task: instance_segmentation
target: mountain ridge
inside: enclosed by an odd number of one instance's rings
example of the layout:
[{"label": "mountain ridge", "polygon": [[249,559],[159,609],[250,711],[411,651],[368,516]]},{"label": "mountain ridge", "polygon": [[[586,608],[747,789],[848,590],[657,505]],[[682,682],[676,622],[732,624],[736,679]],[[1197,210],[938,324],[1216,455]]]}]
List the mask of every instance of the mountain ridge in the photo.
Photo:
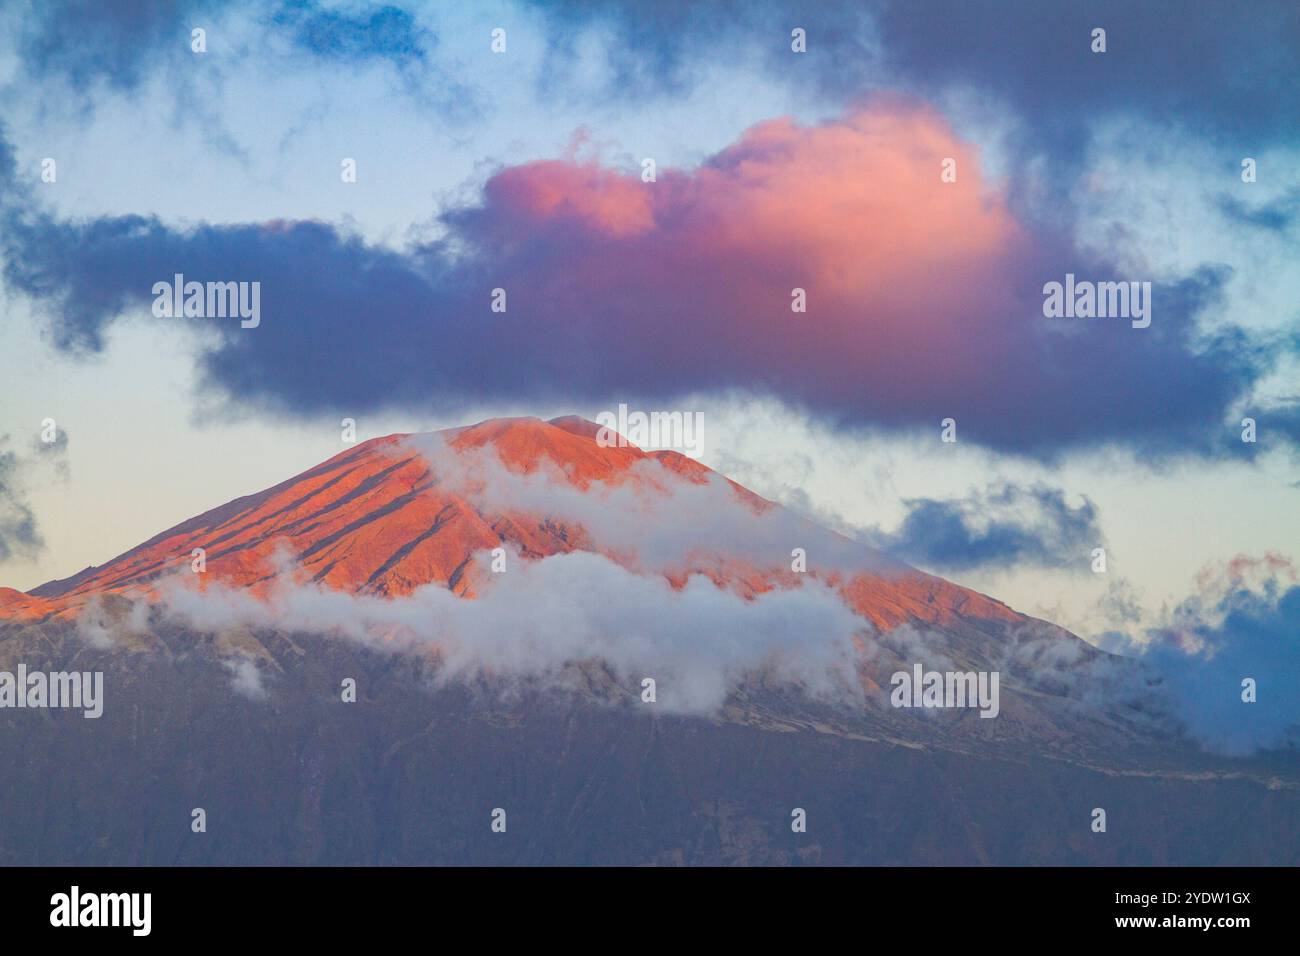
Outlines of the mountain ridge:
[{"label": "mountain ridge", "polygon": [[[0,613],[35,620],[75,614],[88,600],[108,594],[152,594],[156,580],[187,568],[195,548],[204,549],[207,577],[262,593],[279,574],[274,567],[277,548],[285,547],[305,578],[333,589],[401,597],[426,584],[441,583],[471,598],[480,580],[472,556],[504,545],[516,548],[525,559],[580,550],[602,550],[580,525],[507,509],[484,509],[440,488],[441,478],[412,442],[430,436],[444,440],[448,448],[460,453],[490,447],[510,471],[529,476],[549,462],[579,491],[652,481],[637,467],[653,463],[686,482],[701,484],[723,477],[695,460],[672,451],[644,451],[625,441],[603,446],[596,441],[600,426],[575,415],[544,421],[537,418],[498,418],[433,433],[390,435],[367,440],[273,486],[226,502],[162,531],[106,562],[22,592],[0,588]],[[933,624],[957,616],[1015,622],[1027,618],[995,599],[918,570],[807,521],[805,526],[859,550],[872,573],[825,575],[856,611],[877,627],[891,628],[910,621]],[[736,587],[751,595],[797,582],[793,574],[780,568],[773,562],[761,568],[725,558],[712,566],[683,567],[669,578],[679,587],[691,573],[705,573],[719,586]],[[782,507],[724,477],[737,499],[760,515]]]},{"label": "mountain ridge", "polygon": [[[0,709],[0,760],[24,772],[0,777],[8,811],[0,821],[0,861],[128,864],[861,863],[1019,864],[1294,863],[1300,776],[1286,754],[1231,759],[1204,751],[1170,719],[1138,662],[1107,655],[1064,630],[882,555],[792,514],[679,454],[597,445],[590,421],[493,420],[429,435],[387,435],[347,449],[290,479],[186,519],[104,564],[25,593],[0,588],[0,669],[103,671],[107,696],[102,721],[69,714]],[[750,610],[788,590],[825,584],[852,613],[850,696],[820,698],[806,682],[827,644],[801,615],[766,619],[782,636],[775,649],[807,666],[783,673],[750,647]],[[1002,673],[999,716],[986,721],[972,708],[924,710],[890,707],[890,674],[916,667]],[[576,617],[549,614],[526,583],[538,573],[567,593],[561,610],[606,610],[576,643],[566,641]],[[699,663],[726,679],[721,705],[669,710],[669,699],[700,674]],[[733,626],[714,657],[697,654],[727,623],[698,617],[684,600],[717,590]],[[481,667],[449,667],[442,639],[459,624],[451,645],[469,646]],[[597,567],[614,586],[593,595],[562,576]],[[631,658],[600,630],[661,637]],[[191,840],[189,812],[204,806],[222,838]],[[479,558],[494,547],[506,547],[510,571],[494,579]],[[490,808],[509,807],[511,838],[488,831]],[[171,586],[209,589],[215,593],[173,604]],[[1091,830],[1093,808],[1107,809],[1113,837]],[[809,832],[791,833],[791,807],[808,809]],[[659,702],[645,703],[641,677],[658,675]],[[807,574],[790,569],[792,544],[807,548]],[[704,542],[679,560],[664,538]],[[192,547],[206,548],[206,573],[189,572]],[[647,619],[672,614],[672,626],[646,629]],[[402,625],[416,632],[408,643],[389,639]],[[364,615],[383,608],[375,630]],[[752,526],[772,533],[741,540]]]}]

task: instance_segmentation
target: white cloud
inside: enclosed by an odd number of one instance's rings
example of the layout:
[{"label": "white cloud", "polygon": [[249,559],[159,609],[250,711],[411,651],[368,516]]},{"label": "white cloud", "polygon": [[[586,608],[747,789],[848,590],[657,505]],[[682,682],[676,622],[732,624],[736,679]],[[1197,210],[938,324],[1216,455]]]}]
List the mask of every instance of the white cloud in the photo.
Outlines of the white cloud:
[{"label": "white cloud", "polygon": [[[265,600],[213,585],[201,592],[184,586],[180,577],[164,590],[166,609],[197,629],[213,632],[232,627],[293,629],[333,635],[392,652],[434,652],[439,659],[439,680],[494,678],[562,683],[567,665],[594,659],[603,660],[621,680],[638,689],[644,677],[656,679],[659,705],[665,712],[704,713],[715,711],[742,680],[760,670],[769,679],[799,685],[814,697],[851,702],[861,696],[855,673],[854,634],[867,634],[869,625],[851,612],[832,589],[812,581],[792,590],[773,591],[748,600],[697,575],[675,590],[664,577],[637,575],[601,555],[579,552],[516,563],[508,573],[493,575],[476,600],[460,598],[440,584],[426,586],[403,598],[372,597],[282,581]],[[237,686],[261,689],[247,665],[236,665]]]}]

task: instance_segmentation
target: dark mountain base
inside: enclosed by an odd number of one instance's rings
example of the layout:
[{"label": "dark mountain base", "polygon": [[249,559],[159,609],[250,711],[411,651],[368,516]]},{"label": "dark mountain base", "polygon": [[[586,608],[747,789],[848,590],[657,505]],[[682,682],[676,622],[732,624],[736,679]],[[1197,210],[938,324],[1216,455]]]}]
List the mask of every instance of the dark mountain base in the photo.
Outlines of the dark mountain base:
[{"label": "dark mountain base", "polygon": [[[91,721],[72,711],[0,710],[0,865],[463,864],[800,864],[1294,865],[1300,862],[1300,798],[1293,765],[1277,776],[1261,770],[1187,771],[1096,770],[1034,754],[1020,759],[858,739],[742,715],[720,720],[647,715],[648,705],[602,706],[578,694],[534,691],[510,700],[457,684],[435,689],[421,663],[322,640],[306,649],[286,640],[267,663],[266,697],[254,701],[232,690],[231,676],[209,649],[139,653],[84,649],[55,663],[38,660],[41,644],[30,630],[2,648],[23,650],[27,665],[105,670],[105,715]],[[338,686],[345,676],[358,679],[358,702],[342,703]],[[807,810],[807,833],[791,832],[791,811]],[[206,810],[207,833],[191,832],[191,810]],[[1107,811],[1107,833],[1090,830],[1094,807]],[[493,809],[506,810],[506,833],[491,832]]]}]

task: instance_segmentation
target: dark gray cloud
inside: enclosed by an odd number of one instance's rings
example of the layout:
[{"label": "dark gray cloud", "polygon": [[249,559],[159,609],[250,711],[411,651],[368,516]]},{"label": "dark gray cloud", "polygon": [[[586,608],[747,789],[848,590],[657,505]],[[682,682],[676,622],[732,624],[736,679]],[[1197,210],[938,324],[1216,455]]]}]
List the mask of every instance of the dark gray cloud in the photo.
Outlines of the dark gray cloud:
[{"label": "dark gray cloud", "polygon": [[[1156,627],[1106,633],[1100,642],[1106,649],[1141,658],[1159,678],[1158,691],[1176,704],[1177,712],[1190,731],[1212,749],[1240,755],[1262,749],[1290,749],[1300,745],[1300,695],[1294,692],[1300,681],[1300,591],[1293,566],[1277,554],[1256,560],[1239,558],[1229,563],[1223,576],[1203,577],[1196,591],[1185,599]],[[1255,681],[1255,702],[1243,701],[1244,679]]]},{"label": "dark gray cloud", "polygon": [[439,119],[460,122],[488,109],[484,98],[472,86],[471,77],[455,76],[440,68],[433,57],[441,42],[436,32],[422,24],[410,8],[384,3],[365,3],[339,6],[320,3],[315,0],[287,0],[274,8],[252,5],[245,12],[257,18],[268,39],[268,48],[275,49],[278,41],[286,40],[294,52],[332,68],[357,69],[374,64],[385,64],[395,70],[403,93]]},{"label": "dark gray cloud", "polygon": [[70,473],[68,457],[69,438],[66,429],[51,427],[53,441],[42,441],[44,433],[34,436],[23,454],[13,448],[10,435],[0,435],[0,563],[16,559],[29,559],[38,555],[45,546],[36,515],[29,501],[29,492],[32,485],[49,477],[66,480]]},{"label": "dark gray cloud", "polygon": [[[339,7],[306,0],[290,0],[272,5],[239,0],[118,0],[106,3],[89,0],[49,0],[33,6],[33,16],[27,19],[18,46],[22,66],[31,77],[66,79],[75,89],[101,83],[118,90],[131,91],[178,56],[190,56],[191,30],[199,27],[209,32],[231,12],[253,18],[263,25],[270,39],[285,38],[296,49],[328,61],[353,64],[371,61],[388,61],[400,67],[426,63],[427,51],[436,45],[436,35],[420,27],[411,13],[402,7],[379,3]],[[220,49],[219,37],[209,37],[209,51]]]},{"label": "dark gray cloud", "polygon": [[[55,92],[41,101],[45,109],[78,109],[88,116],[96,107],[98,91],[135,95],[143,85],[161,78],[171,98],[175,124],[195,122],[214,149],[245,158],[245,146],[233,135],[219,106],[225,81],[251,57],[289,73],[300,70],[305,62],[320,68],[357,72],[376,64],[392,68],[398,89],[437,119],[455,122],[483,113],[484,102],[467,83],[436,66],[431,55],[440,42],[436,32],[420,24],[413,7],[383,3],[334,4],[303,0],[262,3],[255,0],[116,0],[107,4],[88,0],[52,0],[34,6],[14,43],[20,72],[14,83],[43,96],[48,86]],[[198,57],[191,48],[193,29],[205,30],[206,52]]]},{"label": "dark gray cloud", "polygon": [[[1288,0],[1261,0],[1244,9],[1229,0],[1206,0],[1192,14],[1178,0],[1095,0],[1086,4],[1051,4],[1030,0],[862,0],[855,2],[784,0],[698,4],[674,0],[647,5],[629,0],[528,0],[548,17],[553,71],[574,66],[578,33],[586,27],[603,32],[613,73],[610,92],[641,96],[652,88],[675,93],[703,77],[696,65],[709,62],[731,63],[757,50],[766,51],[760,62],[783,81],[813,80],[822,91],[857,97],[886,85],[929,95],[965,88],[1007,101],[1032,126],[1038,139],[1062,151],[1081,145],[1087,125],[1104,114],[1127,113],[1167,122],[1172,117],[1199,130],[1256,142],[1296,139],[1295,116],[1300,114],[1300,58],[1300,8]],[[789,31],[798,25],[808,32],[808,53],[791,55]],[[1107,30],[1107,52],[1091,52],[1091,30]]]},{"label": "dark gray cloud", "polygon": [[[1189,125],[1194,133],[1253,147],[1298,138],[1294,117],[1300,114],[1300,8],[1288,0],[1258,0],[1245,9],[1229,0],[1204,0],[1192,16],[1178,0],[1095,0],[1085,5],[1046,4],[1031,0],[728,0],[704,5],[683,0],[522,0],[541,14],[546,33],[540,94],[562,97],[579,70],[585,31],[598,31],[608,70],[607,96],[680,95],[705,79],[709,64],[759,64],[774,82],[808,85],[845,103],[886,88],[933,96],[952,91],[970,91],[1008,105],[1025,123],[1020,142],[1030,154],[1049,154],[1059,164],[1079,162],[1093,122],[1118,113]],[[18,44],[24,68],[35,78],[66,77],[76,88],[97,82],[128,90],[168,62],[167,49],[188,52],[189,30],[234,12],[261,22],[271,42],[284,38],[298,49],[335,64],[386,60],[401,69],[427,65],[439,37],[418,21],[413,4],[378,2],[333,5],[307,0],[263,4],[209,0],[52,0],[35,6]],[[791,54],[789,32],[796,26],[807,30],[808,53]],[[1096,26],[1107,30],[1107,53],[1093,54],[1090,33]]]},{"label": "dark gray cloud", "polygon": [[72,86],[79,89],[100,82],[120,90],[134,89],[162,60],[158,54],[170,46],[188,52],[192,28],[207,26],[194,18],[220,9],[224,4],[202,0],[122,0],[106,3],[95,0],[50,0],[32,6],[32,16],[25,19],[23,34],[19,38],[19,51],[25,69],[36,78],[63,78]]},{"label": "dark gray cloud", "polygon": [[[705,78],[708,66],[760,64],[780,82],[806,84],[848,99],[870,91],[874,65],[880,61],[874,50],[874,11],[869,3],[804,0],[698,3],[680,0],[642,4],[620,0],[523,0],[546,16],[546,54],[540,79],[543,93],[564,96],[568,82],[581,67],[578,54],[585,30],[599,31],[609,77],[602,94],[615,97],[671,96],[688,92]],[[802,27],[810,38],[812,55],[791,56],[791,30]]]},{"label": "dark gray cloud", "polygon": [[[985,105],[1007,106],[1016,120],[1010,157],[1022,174],[1010,178],[1013,195],[1030,179],[1052,194],[1057,209],[1068,197],[1097,124],[1117,115],[1181,127],[1247,154],[1272,144],[1297,142],[1295,116],[1300,115],[1300,9],[1290,0],[1256,0],[1246,12],[1228,0],[1205,0],[1191,16],[1177,0],[1097,0],[1085,5],[1044,4],[1033,0],[731,0],[703,5],[682,0],[522,0],[542,15],[545,54],[538,78],[540,97],[564,97],[585,86],[590,67],[578,55],[591,49],[588,31],[597,31],[608,79],[600,97],[681,96],[706,80],[710,66],[759,66],[774,83],[806,87],[845,106],[882,91],[906,91],[932,99],[957,92]],[[288,46],[324,62],[345,66],[384,61],[397,68],[407,90],[445,118],[462,118],[466,112],[464,79],[437,73],[429,60],[440,39],[405,3],[361,2],[339,6],[304,0],[265,4],[208,0],[55,0],[37,5],[18,42],[23,69],[33,80],[66,79],[75,90],[102,83],[119,90],[133,89],[152,72],[174,71],[175,57],[188,54],[189,29],[233,15],[258,22],[269,51]],[[807,30],[808,53],[790,52],[790,30]],[[1107,52],[1091,52],[1091,30],[1107,30]],[[1048,178],[1023,174],[1043,156],[1052,164]]]},{"label": "dark gray cloud", "polygon": [[[815,352],[820,335],[752,327],[756,294],[798,283],[761,266],[700,248],[679,256],[685,236],[672,222],[699,211],[672,199],[646,236],[612,236],[580,216],[536,216],[536,198],[555,183],[528,184],[526,175],[493,177],[481,199],[444,215],[445,240],[398,250],[369,244],[343,228],[313,221],[175,227],[152,217],[118,216],[72,222],[51,217],[13,191],[12,159],[0,143],[7,193],[0,233],[7,285],[37,302],[59,347],[84,354],[100,350],[110,323],[148,304],[151,284],[179,272],[201,280],[260,280],[267,323],[250,335],[227,323],[202,349],[203,385],[250,407],[296,415],[433,402],[448,411],[485,401],[609,403],[628,393],[668,401],[686,392],[743,388],[772,393],[841,427],[935,428],[942,417],[957,417],[963,439],[1034,456],[1115,442],[1150,455],[1250,456],[1225,418],[1296,344],[1294,335],[1258,335],[1198,321],[1216,311],[1230,271],[1214,263],[1155,288],[1160,314],[1150,329],[1051,326],[1038,318],[1041,283],[1064,276],[1116,277],[1115,263],[1081,252],[1068,236],[1068,212],[1051,228],[1025,220],[1026,242],[1010,243],[985,275],[951,280],[969,291],[960,304],[928,281],[901,315],[854,302],[830,318],[841,327],[885,326],[890,335],[849,337],[829,354]],[[1248,132],[1253,147],[1296,131],[1279,119],[1300,88],[1286,41],[1294,32],[1296,12],[1268,2],[1237,18],[1184,17],[1170,4],[1101,3],[1082,12],[976,0],[970,3],[630,5],[614,2],[546,5],[553,52],[545,75],[557,82],[584,26],[607,31],[628,93],[661,83],[676,90],[695,81],[698,63],[759,44],[791,75],[837,85],[846,100],[872,88],[867,65],[887,62],[889,83],[931,94],[959,85],[990,91],[1017,107],[1031,150],[1055,150],[1063,171],[1083,157],[1087,124],[1109,111],[1172,116],[1229,135]],[[127,87],[139,82],[150,46],[184,41],[191,17],[227,8],[150,2],[101,5],[68,3],[45,6],[24,41],[28,68]],[[261,13],[274,34],[333,63],[392,62],[407,76],[419,76],[437,39],[399,5],[326,6],[295,1]],[[1286,200],[1258,209],[1225,198],[1226,215],[1277,232],[1294,220]],[[1298,416],[1281,408],[1256,412],[1262,433],[1291,442],[1300,437]],[[604,186],[585,183],[567,201],[598,208]],[[1109,30],[1106,55],[1088,52],[1087,31],[1097,23]],[[508,316],[487,312],[488,295],[499,286],[512,295]],[[789,29],[809,29],[810,54],[789,54]],[[78,16],[95,29],[65,30]],[[709,161],[716,174],[736,159]],[[727,222],[695,223],[726,232]]]},{"label": "dark gray cloud", "polygon": [[44,546],[35,515],[27,499],[23,476],[24,462],[16,453],[6,447],[9,437],[0,435],[0,563],[17,558],[29,558],[35,556]]},{"label": "dark gray cloud", "polygon": [[427,51],[436,44],[436,37],[429,31],[419,26],[410,12],[399,7],[387,5],[372,5],[356,11],[328,7],[306,0],[296,0],[283,4],[269,19],[272,24],[288,30],[296,46],[324,59],[353,62],[381,59],[403,66],[427,63]]},{"label": "dark gray cloud", "polygon": [[58,479],[67,480],[71,474],[68,454],[69,442],[69,435],[66,428],[50,426],[53,430],[53,440],[49,441],[44,440],[44,435],[39,435],[33,439],[31,446],[33,463],[48,468]]},{"label": "dark gray cloud", "polygon": [[1004,483],[959,499],[905,498],[906,516],[894,532],[875,530],[863,534],[872,545],[909,562],[937,571],[958,572],[976,568],[993,569],[1024,565],[1048,568],[1088,570],[1091,550],[1104,543],[1096,506],[1085,497],[1080,505],[1070,506],[1062,489],[1037,485],[1028,487]]},{"label": "dark gray cloud", "polygon": [[[1246,9],[1228,0],[1207,0],[1192,10],[1176,0],[1099,0],[1085,4],[1047,4],[1026,0],[938,0],[924,3],[889,0],[877,4],[878,24],[888,63],[930,90],[955,84],[986,90],[1009,100],[1039,133],[1069,141],[1069,129],[1106,113],[1134,113],[1149,119],[1190,124],[1196,131],[1253,143],[1296,139],[1294,117],[1300,113],[1300,89],[1295,82],[1300,65],[1300,8],[1287,0],[1262,0]],[[1095,55],[1089,47],[1093,28],[1106,29],[1107,51]]]},{"label": "dark gray cloud", "polygon": [[1272,200],[1256,206],[1243,201],[1240,197],[1227,193],[1220,195],[1216,204],[1219,210],[1228,218],[1237,223],[1276,233],[1282,233],[1290,229],[1300,217],[1300,188],[1295,188]]},{"label": "dark gray cloud", "polygon": [[[1109,120],[1124,117],[1225,145],[1239,158],[1271,144],[1300,142],[1300,7],[1291,0],[1260,0],[1245,8],[1233,0],[1203,0],[1192,12],[1179,0],[1097,0],[1072,4],[1017,0],[764,0],[703,4],[674,0],[649,5],[632,0],[526,0],[545,14],[549,25],[546,90],[561,94],[580,66],[575,54],[584,30],[597,30],[611,76],[603,97],[680,96],[706,79],[708,64],[761,68],[771,82],[806,88],[846,104],[883,91],[906,91],[932,100],[954,94],[977,109],[1009,109],[1013,124],[1009,132],[1010,192],[1016,204],[1039,205],[1056,217],[1069,214],[1073,186],[1084,171],[1094,131]],[[791,54],[790,30],[798,25],[807,31],[808,53]],[[1091,52],[1092,29],[1106,29],[1106,53]]]}]

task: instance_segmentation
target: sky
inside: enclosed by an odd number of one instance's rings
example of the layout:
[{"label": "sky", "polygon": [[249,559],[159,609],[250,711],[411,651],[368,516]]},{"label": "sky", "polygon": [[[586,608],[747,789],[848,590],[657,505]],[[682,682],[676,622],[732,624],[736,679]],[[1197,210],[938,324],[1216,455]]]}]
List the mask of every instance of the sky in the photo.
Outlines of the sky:
[{"label": "sky", "polygon": [[[355,418],[359,438],[448,427],[499,415],[585,415],[627,406],[701,413],[704,463],[806,515],[1113,649],[1227,646],[1226,622],[1254,621],[1241,632],[1295,644],[1294,563],[1300,538],[1300,9],[1292,2],[1202,3],[1193,18],[1176,2],[1105,2],[1047,7],[1039,2],[677,3],[26,3],[0,2],[0,585],[26,589],[104,561],[197,512],[281,481],[340,451],[340,420]],[[261,282],[261,322],[154,315],[152,285],[177,273],[199,280]],[[1043,287],[1067,279],[1150,283],[1150,320],[1045,316]],[[495,288],[507,290],[506,312],[490,309]],[[793,289],[804,289],[807,311],[791,311]]]}]

